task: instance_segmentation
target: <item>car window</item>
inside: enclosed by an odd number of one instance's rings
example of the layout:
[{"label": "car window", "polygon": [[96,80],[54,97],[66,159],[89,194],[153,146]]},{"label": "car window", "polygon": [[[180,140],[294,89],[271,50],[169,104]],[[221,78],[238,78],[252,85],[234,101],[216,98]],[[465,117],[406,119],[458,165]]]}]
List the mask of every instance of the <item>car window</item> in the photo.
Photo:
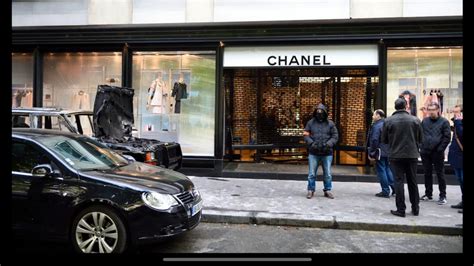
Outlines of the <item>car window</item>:
[{"label": "car window", "polygon": [[[92,117],[88,115],[84,115],[83,114],[79,115],[67,115],[67,118],[71,123],[78,131],[80,133],[86,136],[93,137],[92,122]],[[78,129],[81,128],[82,132]]]},{"label": "car window", "polygon": [[30,120],[29,115],[13,115],[12,118],[12,127],[14,128],[18,128],[22,127],[25,128],[29,128],[30,126]]},{"label": "car window", "polygon": [[50,136],[36,139],[39,141],[59,156],[72,167],[78,170],[109,169],[129,164],[128,161],[124,158],[101,144],[87,137],[83,137],[73,138],[59,135],[57,136]]},{"label": "car window", "polygon": [[72,131],[66,126],[66,121],[60,116],[51,116],[45,115],[47,116],[37,116],[38,120],[36,124],[38,128],[47,129],[57,130],[61,131],[70,132]]},{"label": "car window", "polygon": [[31,144],[26,143],[17,141],[12,141],[12,171],[27,173],[31,173],[32,169],[36,166],[40,164],[51,164],[51,160],[48,158],[44,152],[39,150]]}]

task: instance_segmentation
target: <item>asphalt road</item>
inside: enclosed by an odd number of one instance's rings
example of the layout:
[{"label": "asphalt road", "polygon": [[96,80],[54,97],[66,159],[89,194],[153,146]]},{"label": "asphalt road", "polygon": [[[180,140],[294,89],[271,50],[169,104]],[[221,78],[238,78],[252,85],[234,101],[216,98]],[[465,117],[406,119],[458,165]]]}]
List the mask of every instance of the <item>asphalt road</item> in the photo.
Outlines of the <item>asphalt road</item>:
[{"label": "asphalt road", "polygon": [[[366,231],[325,229],[301,227],[254,225],[244,224],[224,224],[202,223],[191,231],[161,243],[143,246],[130,252],[134,254],[170,253],[461,253],[463,249],[463,237],[452,236]],[[52,254],[67,254],[72,252],[68,245],[55,243],[32,241],[15,241],[15,253]]]}]

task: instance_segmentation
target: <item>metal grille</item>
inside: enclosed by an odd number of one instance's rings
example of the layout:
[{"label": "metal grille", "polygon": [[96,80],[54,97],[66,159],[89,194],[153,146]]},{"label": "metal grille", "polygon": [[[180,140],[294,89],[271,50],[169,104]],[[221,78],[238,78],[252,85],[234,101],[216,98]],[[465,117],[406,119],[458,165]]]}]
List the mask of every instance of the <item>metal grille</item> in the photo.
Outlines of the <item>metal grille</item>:
[{"label": "metal grille", "polygon": [[194,199],[193,195],[188,191],[186,191],[177,195],[176,196],[180,199],[182,203],[186,205],[187,204],[192,203]]},{"label": "metal grille", "polygon": [[335,122],[338,127],[340,139],[338,145],[343,146],[361,146],[365,137],[368,124],[371,120],[371,114],[374,106],[373,93],[378,85],[377,69],[318,69],[283,69],[261,70],[239,69],[224,74],[226,89],[226,103],[229,107],[230,112],[227,116],[226,125],[231,125],[232,141],[238,138],[240,144],[273,144],[280,149],[279,154],[283,155],[281,149],[300,147],[304,148],[303,129],[308,121],[312,118],[312,114],[317,104],[322,103],[327,107],[329,118]]}]

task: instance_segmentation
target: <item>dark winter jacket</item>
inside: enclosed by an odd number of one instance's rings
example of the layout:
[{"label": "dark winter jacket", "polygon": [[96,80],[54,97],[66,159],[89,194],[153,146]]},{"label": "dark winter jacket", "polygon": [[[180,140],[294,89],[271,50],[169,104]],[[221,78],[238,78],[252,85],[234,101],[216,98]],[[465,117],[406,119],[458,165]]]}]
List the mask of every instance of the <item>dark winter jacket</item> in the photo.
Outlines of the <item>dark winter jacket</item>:
[{"label": "dark winter jacket", "polygon": [[318,121],[315,117],[308,121],[304,130],[310,132],[310,135],[304,137],[305,141],[308,145],[309,153],[313,155],[319,155],[323,156],[332,155],[334,147],[338,140],[338,132],[336,127],[333,121],[330,120],[326,117],[328,116],[326,107],[322,104],[319,104],[316,110],[321,108],[325,113],[325,118],[322,122]]},{"label": "dark winter jacket", "polygon": [[368,137],[368,150],[369,154],[375,154],[376,150],[376,149],[380,149],[381,153],[381,157],[388,157],[389,152],[389,148],[388,144],[383,143],[379,140],[381,140],[382,131],[385,119],[380,119],[373,124],[369,132]]},{"label": "dark winter jacket", "polygon": [[383,127],[381,141],[384,143],[389,144],[389,159],[414,159],[420,157],[419,148],[423,139],[423,131],[421,126],[421,122],[417,117],[410,115],[406,110],[398,110],[393,113],[391,117],[385,119]]},{"label": "dark winter jacket", "polygon": [[448,160],[450,164],[453,168],[463,168],[463,151],[459,145],[456,139],[456,134],[458,138],[461,145],[464,145],[463,140],[463,124],[462,120],[454,120],[454,124],[455,132],[453,136],[449,150],[448,156]]},{"label": "dark winter jacket", "polygon": [[420,154],[429,154],[435,152],[444,152],[449,144],[451,136],[451,133],[449,121],[443,117],[438,117],[438,119],[434,120],[429,117],[425,117],[422,122],[423,134],[423,141],[421,147]]}]

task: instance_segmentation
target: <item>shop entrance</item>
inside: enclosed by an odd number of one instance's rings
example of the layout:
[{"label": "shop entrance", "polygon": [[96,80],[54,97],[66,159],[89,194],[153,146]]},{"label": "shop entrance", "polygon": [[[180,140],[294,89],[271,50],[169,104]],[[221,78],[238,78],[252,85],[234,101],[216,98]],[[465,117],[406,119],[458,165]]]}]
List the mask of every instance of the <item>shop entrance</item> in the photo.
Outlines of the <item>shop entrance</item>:
[{"label": "shop entrance", "polygon": [[303,136],[303,130],[306,123],[310,119],[316,105],[322,103],[327,106],[329,113],[329,118],[335,122],[339,132],[339,141],[336,147],[333,163],[340,165],[364,165],[368,164],[365,153],[365,143],[374,105],[374,94],[378,86],[378,68],[308,68],[306,69],[224,69],[224,78],[226,97],[226,160],[231,161],[281,163],[279,164],[307,164],[307,151]]}]

